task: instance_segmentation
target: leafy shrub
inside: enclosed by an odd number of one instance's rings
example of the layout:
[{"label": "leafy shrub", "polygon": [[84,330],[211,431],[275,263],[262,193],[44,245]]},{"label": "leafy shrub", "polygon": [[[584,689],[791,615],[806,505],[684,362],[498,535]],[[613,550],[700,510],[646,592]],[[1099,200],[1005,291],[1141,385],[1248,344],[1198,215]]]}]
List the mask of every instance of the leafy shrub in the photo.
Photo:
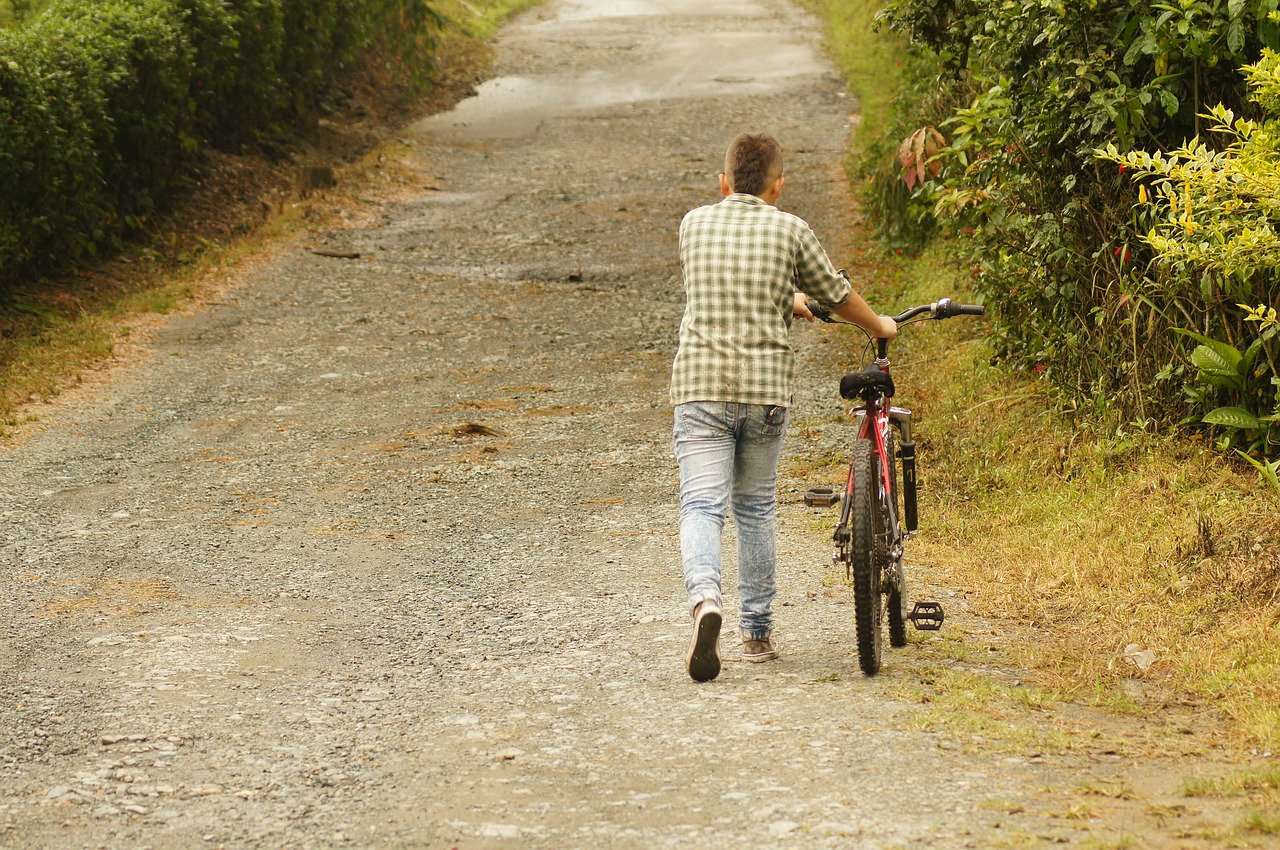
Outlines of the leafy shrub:
[{"label": "leafy shrub", "polygon": [[64,2],[52,6],[21,34],[26,41],[38,44],[48,63],[83,63],[90,71],[94,92],[83,91],[80,97],[100,97],[105,119],[96,127],[95,140],[105,192],[117,218],[144,216],[154,208],[156,196],[164,194],[177,170],[184,144],[194,142],[187,99],[191,50],[175,11],[166,0],[118,0],[88,4]]},{"label": "leafy shrub", "polygon": [[93,87],[81,98],[59,96],[88,83],[94,69],[68,55],[63,63],[37,69],[14,58],[23,54],[10,35],[0,32],[0,255],[6,269],[19,269],[48,261],[50,252],[63,248],[78,256],[91,239],[84,231],[106,213],[101,195],[101,170],[95,146],[94,131],[106,117],[100,99],[92,97]]},{"label": "leafy shrub", "polygon": [[1180,357],[1179,326],[1213,337],[1228,323],[1236,302],[1215,289],[1204,293],[1151,267],[1155,251],[1140,238],[1151,226],[1153,211],[1136,202],[1136,188],[1116,165],[1097,161],[1094,151],[1111,143],[1122,152],[1139,145],[1170,149],[1181,145],[1202,130],[1204,104],[1218,102],[1244,113],[1250,109],[1236,66],[1259,57],[1263,45],[1280,46],[1280,32],[1268,17],[1279,0],[1177,0],[1171,3],[1105,0],[1066,4],[1053,0],[890,0],[881,19],[940,63],[934,85],[964,99],[943,122],[925,105],[903,124],[909,131],[930,123],[950,137],[942,175],[914,189],[914,198],[929,201],[950,232],[994,315],[997,351],[1007,363],[1041,373],[1098,413],[1171,422],[1186,416],[1185,400],[1167,368]]},{"label": "leafy shrub", "polygon": [[354,62],[361,50],[375,41],[413,65],[424,66],[430,45],[427,30],[440,20],[423,0],[94,0],[54,0],[21,27],[0,32],[0,299],[21,277],[114,245],[163,203],[187,153],[203,143],[236,144],[251,140],[261,132],[299,121],[337,69]]},{"label": "leafy shrub", "polygon": [[257,132],[271,125],[287,103],[286,88],[279,74],[280,58],[284,43],[283,17],[280,3],[275,0],[173,0],[187,28],[193,53],[190,96],[195,121],[202,138],[219,145],[237,144],[252,139]]},{"label": "leafy shrub", "polygon": [[1130,169],[1139,186],[1139,203],[1150,210],[1151,226],[1141,239],[1156,253],[1156,271],[1179,286],[1172,305],[1191,317],[1206,299],[1229,299],[1232,309],[1221,310],[1214,325],[1226,339],[1211,338],[1191,330],[1177,329],[1199,343],[1189,357],[1195,376],[1185,387],[1198,420],[1223,430],[1223,445],[1270,457],[1280,456],[1280,354],[1273,341],[1280,331],[1275,305],[1280,289],[1275,282],[1280,266],[1280,55],[1266,49],[1258,64],[1242,68],[1263,119],[1237,118],[1233,111],[1219,104],[1207,113],[1213,134],[1225,142],[1222,151],[1197,142],[1168,153],[1135,151],[1122,154],[1112,145],[1099,155]]}]

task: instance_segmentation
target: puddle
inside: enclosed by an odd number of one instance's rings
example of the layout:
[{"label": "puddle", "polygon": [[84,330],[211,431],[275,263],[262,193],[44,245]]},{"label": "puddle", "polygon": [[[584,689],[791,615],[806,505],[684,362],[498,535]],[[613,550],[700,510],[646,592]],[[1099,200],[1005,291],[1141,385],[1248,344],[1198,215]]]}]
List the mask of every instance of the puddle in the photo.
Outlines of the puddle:
[{"label": "puddle", "polygon": [[[596,43],[589,20],[603,20],[599,39],[618,36],[619,17],[628,18],[637,38],[643,39],[656,16],[662,16],[663,30],[670,32],[672,17],[690,19],[684,34],[664,38],[654,49],[635,52],[636,61],[624,65],[546,76],[506,76],[487,81],[452,111],[429,117],[413,125],[413,132],[443,137],[482,140],[518,138],[532,134],[543,121],[579,113],[666,99],[725,96],[741,97],[783,90],[797,78],[824,74],[825,67],[810,44],[788,42],[777,33],[733,27],[736,20],[752,16],[758,8],[749,3],[701,4],[693,0],[567,0],[557,8],[557,18],[534,24],[543,38],[560,26],[577,41]],[[717,8],[727,13],[732,8],[732,16],[712,17]]]},{"label": "puddle", "polygon": [[556,22],[565,21],[574,22],[626,17],[686,15],[725,17],[766,17],[768,13],[755,3],[707,0],[665,0],[564,0],[557,11]]},{"label": "puddle", "polygon": [[670,10],[663,4],[646,0],[567,0],[558,11],[556,22],[566,21],[573,22],[623,17],[631,17],[668,14]]}]

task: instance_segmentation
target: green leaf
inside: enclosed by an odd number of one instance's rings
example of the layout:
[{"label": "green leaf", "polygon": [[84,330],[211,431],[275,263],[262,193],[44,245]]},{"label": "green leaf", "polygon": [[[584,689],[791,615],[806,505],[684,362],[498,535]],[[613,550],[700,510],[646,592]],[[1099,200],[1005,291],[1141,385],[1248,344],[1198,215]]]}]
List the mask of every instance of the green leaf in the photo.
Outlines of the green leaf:
[{"label": "green leaf", "polygon": [[1228,27],[1227,38],[1228,48],[1233,56],[1239,56],[1244,52],[1245,38],[1245,32],[1243,22],[1239,19],[1231,21]]},{"label": "green leaf", "polygon": [[1230,428],[1245,430],[1255,429],[1263,426],[1263,422],[1247,410],[1237,407],[1222,407],[1209,412],[1203,416],[1201,421],[1206,424],[1220,425]]},{"label": "green leaf", "polygon": [[1247,375],[1252,368],[1253,363],[1257,355],[1263,348],[1265,344],[1265,339],[1261,337],[1255,339],[1246,351],[1239,366],[1242,374]]},{"label": "green leaf", "polygon": [[1242,358],[1240,353],[1234,347],[1224,343],[1217,343],[1212,346],[1208,344],[1197,346],[1190,358],[1192,363],[1199,369],[1207,373],[1229,375],[1237,375],[1237,367]]},{"label": "green leaf", "polygon": [[1280,495],[1280,460],[1269,462],[1262,462],[1254,458],[1237,448],[1236,452],[1253,466],[1258,469],[1263,479]]}]

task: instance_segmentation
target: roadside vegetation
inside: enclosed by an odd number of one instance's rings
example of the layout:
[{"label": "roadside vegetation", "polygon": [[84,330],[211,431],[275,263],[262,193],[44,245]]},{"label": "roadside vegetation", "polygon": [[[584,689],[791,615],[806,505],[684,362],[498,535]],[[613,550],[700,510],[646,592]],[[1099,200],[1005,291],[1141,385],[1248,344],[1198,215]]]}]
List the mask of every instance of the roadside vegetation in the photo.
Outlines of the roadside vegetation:
[{"label": "roadside vegetation", "polygon": [[[992,316],[985,326],[949,321],[903,336],[906,403],[920,418],[922,533],[912,551],[928,580],[961,591],[977,615],[1001,620],[1010,637],[1000,648],[1028,671],[1041,697],[1169,718],[1191,717],[1248,753],[1280,747],[1280,489],[1258,467],[1276,459],[1276,251],[1273,246],[1275,73],[1273,3],[1001,3],[871,2],[805,1],[827,21],[831,47],[856,93],[893,89],[897,100],[864,98],[865,117],[854,140],[850,169],[877,230],[859,260],[882,287],[877,299],[894,306],[948,295],[985,301]],[[1272,834],[1278,799],[1273,782],[1245,777],[1230,788],[1260,808],[1241,834]],[[927,688],[973,693],[973,685],[941,671]],[[889,48],[899,60],[861,63],[847,58],[883,54]],[[1254,171],[1270,181],[1263,192],[1249,191]],[[1250,262],[1240,261],[1244,238],[1254,240]],[[1257,63],[1252,89],[1239,67]]]},{"label": "roadside vegetation", "polygon": [[[133,123],[143,130],[168,115],[161,155],[142,158],[130,139],[120,138],[121,154],[112,154],[112,134],[95,134],[85,121],[59,129],[80,134],[53,153],[32,134],[8,134],[6,144],[22,147],[7,163],[36,162],[46,181],[13,176],[0,243],[0,438],[36,416],[27,406],[50,399],[82,380],[82,369],[110,355],[135,315],[172,311],[200,293],[207,270],[226,267],[273,238],[309,227],[341,205],[343,193],[373,175],[386,182],[395,159],[394,143],[383,140],[396,125],[418,112],[444,107],[469,91],[489,60],[488,39],[506,17],[534,4],[536,0],[434,0],[428,3],[383,0],[367,3],[370,19],[359,26],[333,17],[343,3],[212,3],[196,0],[85,4],[44,0],[0,3],[0,50],[56,64],[71,62],[106,86],[96,90],[61,72],[52,76],[71,88],[62,108],[86,101],[114,125],[112,103],[148,118]],[[228,46],[243,13],[265,15],[290,4],[305,19],[312,40],[330,50],[309,66],[274,64],[268,74],[222,64],[216,43],[186,40],[184,26],[227,27]],[[200,99],[202,77],[181,73],[184,85],[122,87],[110,69],[123,43],[91,36],[99,28],[134,22],[139,15],[169,53],[144,56],[160,79],[175,83],[163,62],[193,51],[210,67],[210,78],[230,74],[219,86],[248,85],[263,96],[220,106]],[[56,180],[85,181],[97,174],[99,188],[109,183],[121,190],[112,199],[77,190],[49,216],[32,209],[58,198]],[[304,179],[314,165],[341,180],[338,188],[315,188]],[[186,103],[182,120],[152,101],[166,91]],[[46,116],[34,88],[19,89],[35,120]],[[376,23],[385,12],[408,27],[391,37]],[[345,42],[324,39],[322,28],[343,29]],[[45,37],[68,26],[81,35],[71,39]],[[11,95],[0,106],[14,113],[22,99]],[[284,83],[290,73],[309,77],[305,86]],[[31,81],[35,76],[9,65],[6,73]],[[283,101],[270,94],[282,91],[306,94]],[[267,58],[280,52],[259,44]],[[38,239],[20,231],[38,227]]]},{"label": "roadside vegetation", "polygon": [[0,0],[0,27],[13,27],[22,25],[26,21],[48,5],[49,0]]}]

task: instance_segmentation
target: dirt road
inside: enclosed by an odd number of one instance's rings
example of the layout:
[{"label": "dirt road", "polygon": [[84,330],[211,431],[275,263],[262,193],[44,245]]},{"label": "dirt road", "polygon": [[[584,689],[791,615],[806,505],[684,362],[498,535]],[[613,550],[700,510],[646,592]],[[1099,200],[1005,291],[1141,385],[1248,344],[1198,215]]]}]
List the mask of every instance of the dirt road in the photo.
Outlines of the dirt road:
[{"label": "dirt road", "polygon": [[[681,668],[688,627],[679,568],[666,380],[682,303],[675,254],[675,225],[689,207],[713,200],[724,143],[741,128],[770,128],[788,149],[786,207],[811,219],[822,238],[837,245],[843,220],[837,186],[852,105],[820,51],[816,22],[783,0],[555,0],[506,29],[494,78],[472,102],[406,130],[406,159],[430,174],[430,190],[376,210],[373,222],[317,236],[322,247],[360,253],[356,261],[319,256],[298,242],[251,266],[221,302],[165,322],[144,361],[50,415],[47,427],[0,455],[0,553],[6,590],[0,612],[0,846],[20,848],[633,847],[993,847],[1139,839],[1133,846],[1197,846],[1214,813],[1179,796],[1179,780],[1216,759],[1195,734],[1168,745],[1165,723],[1014,704],[982,713],[993,725],[959,732],[924,701],[939,658],[1014,694],[1018,672],[1000,666],[998,630],[964,615],[963,600],[934,587],[952,610],[952,653],[943,659],[941,637],[895,652],[874,681],[856,672],[849,606],[830,566],[823,524],[793,498],[809,482],[784,483],[778,631],[786,657],[770,665],[730,663],[715,683],[695,686]],[[815,364],[799,414],[821,418],[839,409],[832,378]],[[794,438],[789,454],[835,446]]]}]

